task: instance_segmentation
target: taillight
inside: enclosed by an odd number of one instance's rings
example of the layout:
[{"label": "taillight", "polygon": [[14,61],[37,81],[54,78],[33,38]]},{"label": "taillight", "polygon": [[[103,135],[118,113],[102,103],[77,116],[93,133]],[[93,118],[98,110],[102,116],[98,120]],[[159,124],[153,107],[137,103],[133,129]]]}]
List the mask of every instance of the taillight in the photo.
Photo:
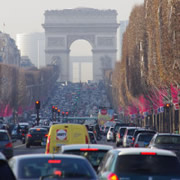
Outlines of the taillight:
[{"label": "taillight", "polygon": [[48,136],[47,145],[46,150],[46,154],[49,154],[50,150],[50,136]]},{"label": "taillight", "polygon": [[55,170],[54,173],[55,175],[60,176],[62,175],[62,172],[58,170]]},{"label": "taillight", "polygon": [[96,148],[81,148],[80,151],[98,151],[98,149]]},{"label": "taillight", "polygon": [[4,146],[7,148],[12,148],[12,143],[10,142]]},{"label": "taillight", "polygon": [[107,178],[109,179],[107,180],[119,180],[117,175],[113,173],[110,173]]},{"label": "taillight", "polygon": [[133,143],[135,140],[134,136],[132,139]]},{"label": "taillight", "polygon": [[86,145],[87,144],[89,144],[89,141],[87,136],[85,136]]},{"label": "taillight", "polygon": [[61,163],[61,160],[51,159],[53,160],[48,160],[48,163],[53,164],[57,164]]},{"label": "taillight", "polygon": [[134,147],[138,147],[140,146],[136,143]]},{"label": "taillight", "polygon": [[48,134],[45,134],[45,137],[48,137]]},{"label": "taillight", "polygon": [[118,133],[118,137],[120,140],[120,133]]},{"label": "taillight", "polygon": [[28,136],[29,138],[33,136],[31,134],[27,134],[27,138]]},{"label": "taillight", "polygon": [[156,153],[154,152],[142,152],[139,154],[144,155],[156,155]]}]

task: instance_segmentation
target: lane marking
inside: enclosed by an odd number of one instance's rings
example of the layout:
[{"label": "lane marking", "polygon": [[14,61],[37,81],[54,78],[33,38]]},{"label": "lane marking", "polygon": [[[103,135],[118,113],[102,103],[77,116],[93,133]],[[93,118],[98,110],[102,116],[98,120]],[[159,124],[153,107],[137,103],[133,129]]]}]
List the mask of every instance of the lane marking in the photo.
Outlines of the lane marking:
[{"label": "lane marking", "polygon": [[20,144],[22,145],[18,145],[12,148],[16,148],[21,147],[26,145],[24,144]]}]

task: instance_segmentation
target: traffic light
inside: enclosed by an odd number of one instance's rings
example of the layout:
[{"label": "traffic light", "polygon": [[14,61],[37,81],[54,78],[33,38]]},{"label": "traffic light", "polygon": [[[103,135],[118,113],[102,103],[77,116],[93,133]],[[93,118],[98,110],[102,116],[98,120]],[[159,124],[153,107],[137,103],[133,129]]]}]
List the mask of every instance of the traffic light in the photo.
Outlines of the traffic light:
[{"label": "traffic light", "polygon": [[55,106],[52,106],[52,112],[55,112]]},{"label": "traffic light", "polygon": [[66,112],[66,116],[70,115],[69,114],[69,112]]},{"label": "traffic light", "polygon": [[55,108],[55,112],[57,112],[58,108],[56,106]]},{"label": "traffic light", "polygon": [[58,111],[58,115],[60,115],[60,109],[58,109],[57,113]]},{"label": "traffic light", "polygon": [[169,112],[171,105],[170,103],[166,103],[165,106],[166,112]]},{"label": "traffic light", "polygon": [[170,104],[168,103],[164,106],[167,108],[171,107],[170,106]]},{"label": "traffic light", "polygon": [[65,112],[63,110],[62,115],[64,117]]},{"label": "traffic light", "polygon": [[40,109],[40,101],[38,99],[35,103],[35,105],[36,109]]}]

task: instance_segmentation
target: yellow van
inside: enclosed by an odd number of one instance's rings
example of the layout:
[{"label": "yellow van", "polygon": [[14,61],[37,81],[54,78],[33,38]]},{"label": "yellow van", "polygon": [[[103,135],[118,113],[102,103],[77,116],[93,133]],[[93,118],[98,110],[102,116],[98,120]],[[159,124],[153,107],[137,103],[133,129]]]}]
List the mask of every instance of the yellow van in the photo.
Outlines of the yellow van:
[{"label": "yellow van", "polygon": [[46,148],[46,154],[51,153],[56,153],[58,152],[60,147],[65,144],[88,144],[90,143],[90,139],[88,133],[88,131],[85,125],[79,124],[55,124],[50,127],[47,139]]}]

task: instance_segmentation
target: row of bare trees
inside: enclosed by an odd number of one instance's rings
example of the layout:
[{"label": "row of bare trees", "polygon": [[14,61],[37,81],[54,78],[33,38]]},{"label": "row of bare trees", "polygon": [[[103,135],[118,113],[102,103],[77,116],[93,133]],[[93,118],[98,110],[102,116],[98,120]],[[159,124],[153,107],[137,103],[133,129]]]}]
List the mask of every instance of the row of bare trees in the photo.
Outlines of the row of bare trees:
[{"label": "row of bare trees", "polygon": [[[152,92],[156,92],[160,89],[165,89],[170,93],[170,86],[180,87],[180,0],[145,0],[144,4],[134,7],[131,13],[128,26],[123,36],[122,58],[116,65],[112,75],[112,94],[114,106],[118,109],[119,106],[125,107],[135,102],[142,93],[147,99]],[[151,101],[150,97],[148,100]]]},{"label": "row of bare trees", "polygon": [[52,65],[39,69],[31,69],[27,70],[27,69],[18,68],[17,66],[2,64],[0,64],[0,112],[1,116],[7,116],[11,114],[13,112],[18,112],[18,111],[20,107],[21,111],[26,110],[33,108],[36,100],[40,100],[43,102],[42,103],[46,100],[54,85],[59,76],[59,71],[57,67],[55,66],[50,66]]}]

